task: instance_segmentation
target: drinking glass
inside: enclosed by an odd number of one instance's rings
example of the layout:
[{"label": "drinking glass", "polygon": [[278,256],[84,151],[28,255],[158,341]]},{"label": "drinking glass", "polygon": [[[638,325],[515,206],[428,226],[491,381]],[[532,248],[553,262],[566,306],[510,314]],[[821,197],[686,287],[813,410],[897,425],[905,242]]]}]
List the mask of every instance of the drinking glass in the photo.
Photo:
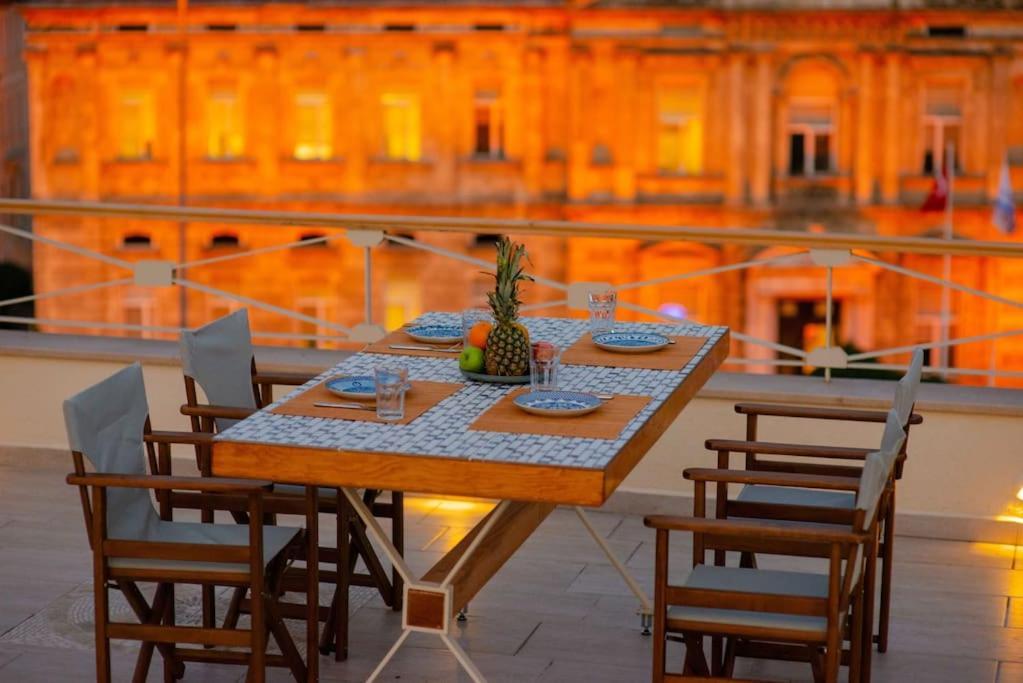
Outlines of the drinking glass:
[{"label": "drinking glass", "polygon": [[375,367],[376,411],[378,419],[390,422],[398,421],[404,418],[405,398],[405,393],[408,387],[408,367],[397,365],[387,365]]},{"label": "drinking glass", "polygon": [[560,351],[555,345],[547,342],[532,343],[532,351],[530,361],[530,382],[531,390],[535,392],[544,391],[558,391],[558,375],[560,363]]},{"label": "drinking glass", "polygon": [[491,311],[488,307],[479,306],[464,309],[461,316],[463,340],[463,346],[470,346],[470,341],[469,336],[472,329],[478,322],[484,322],[493,323],[493,319]]},{"label": "drinking glass", "polygon": [[588,303],[590,318],[590,330],[592,335],[613,331],[617,299],[615,289],[606,289],[608,290],[593,291],[588,294]]}]

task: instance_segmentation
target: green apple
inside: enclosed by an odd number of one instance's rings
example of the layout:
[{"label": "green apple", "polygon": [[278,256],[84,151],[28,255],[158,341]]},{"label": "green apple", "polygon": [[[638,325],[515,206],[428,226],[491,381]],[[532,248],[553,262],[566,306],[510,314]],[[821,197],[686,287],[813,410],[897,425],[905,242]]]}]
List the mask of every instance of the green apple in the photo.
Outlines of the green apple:
[{"label": "green apple", "polygon": [[483,350],[477,347],[471,346],[466,346],[463,350],[459,357],[459,369],[469,372],[480,372],[484,367],[484,359]]}]

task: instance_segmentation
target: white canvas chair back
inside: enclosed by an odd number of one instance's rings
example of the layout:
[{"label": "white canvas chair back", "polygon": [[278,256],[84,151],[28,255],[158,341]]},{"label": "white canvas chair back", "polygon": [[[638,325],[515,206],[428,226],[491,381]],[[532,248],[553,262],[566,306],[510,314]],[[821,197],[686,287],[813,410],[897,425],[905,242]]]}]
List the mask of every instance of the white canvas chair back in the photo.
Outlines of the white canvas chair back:
[{"label": "white canvas chair back", "polygon": [[918,349],[913,353],[907,373],[898,381],[893,407],[896,411],[902,424],[906,425],[912,413],[913,408],[916,401],[921,379],[924,354],[922,349]]},{"label": "white canvas chair back", "polygon": [[[141,366],[136,363],[64,401],[63,409],[70,448],[83,454],[98,473],[146,475],[143,435],[148,410]],[[113,487],[107,490],[107,510],[108,532],[111,538],[144,539],[159,522],[148,492],[143,489]]]},{"label": "white canvas chair back", "polygon": [[[256,404],[251,381],[251,368],[253,353],[247,310],[241,309],[193,331],[187,330],[181,334],[181,360],[184,374],[193,379],[202,389],[211,405],[256,409]],[[231,419],[215,418],[217,431],[221,432],[237,422]]]},{"label": "white canvas chair back", "polygon": [[878,503],[893,469],[895,461],[905,439],[905,433],[897,412],[894,407],[888,414],[879,450],[871,453],[865,459],[856,500],[856,508],[864,511],[863,531],[868,528],[876,516]]}]

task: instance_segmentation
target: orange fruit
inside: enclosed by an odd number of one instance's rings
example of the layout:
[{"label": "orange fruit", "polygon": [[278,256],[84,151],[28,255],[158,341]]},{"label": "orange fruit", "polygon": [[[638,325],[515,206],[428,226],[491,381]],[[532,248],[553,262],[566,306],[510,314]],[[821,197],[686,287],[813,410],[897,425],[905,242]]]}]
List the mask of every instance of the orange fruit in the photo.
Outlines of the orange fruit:
[{"label": "orange fruit", "polygon": [[492,324],[488,322],[482,321],[474,324],[469,332],[468,339],[470,345],[482,349],[486,347],[488,337],[492,328]]}]

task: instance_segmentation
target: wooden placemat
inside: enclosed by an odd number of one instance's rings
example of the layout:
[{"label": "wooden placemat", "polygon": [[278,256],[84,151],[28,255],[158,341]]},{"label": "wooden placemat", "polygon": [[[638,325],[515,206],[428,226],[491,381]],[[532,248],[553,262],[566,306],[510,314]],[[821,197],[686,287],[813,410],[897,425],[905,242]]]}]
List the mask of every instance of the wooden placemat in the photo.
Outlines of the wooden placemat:
[{"label": "wooden placemat", "polygon": [[361,350],[366,353],[391,354],[411,356],[436,357],[458,359],[459,353],[424,350],[393,349],[389,347],[393,344],[405,345],[449,347],[454,344],[425,344],[414,339],[401,328],[388,334],[380,340],[367,345]]},{"label": "wooden placemat", "polygon": [[[271,410],[273,413],[296,416],[319,417],[398,424],[406,424],[412,421],[443,400],[463,388],[464,384],[427,381],[413,381],[405,397],[405,416],[402,420],[391,422],[378,420],[375,411],[367,410],[317,407],[313,404],[319,402],[342,403],[361,403],[361,401],[343,398],[333,394],[324,386],[325,381],[315,386]],[[374,401],[364,401],[368,405],[374,405]]]},{"label": "wooden placemat", "polygon": [[652,398],[645,396],[617,395],[592,413],[574,417],[547,417],[530,414],[514,405],[514,398],[529,389],[523,388],[511,392],[479,417],[470,426],[470,430],[606,439],[615,439],[632,419]]},{"label": "wooden placemat", "polygon": [[585,333],[580,339],[562,353],[561,360],[562,364],[582,365],[663,370],[682,370],[709,338],[686,336],[669,337],[676,342],[658,351],[646,353],[622,353],[603,350],[593,343],[589,334]]}]

